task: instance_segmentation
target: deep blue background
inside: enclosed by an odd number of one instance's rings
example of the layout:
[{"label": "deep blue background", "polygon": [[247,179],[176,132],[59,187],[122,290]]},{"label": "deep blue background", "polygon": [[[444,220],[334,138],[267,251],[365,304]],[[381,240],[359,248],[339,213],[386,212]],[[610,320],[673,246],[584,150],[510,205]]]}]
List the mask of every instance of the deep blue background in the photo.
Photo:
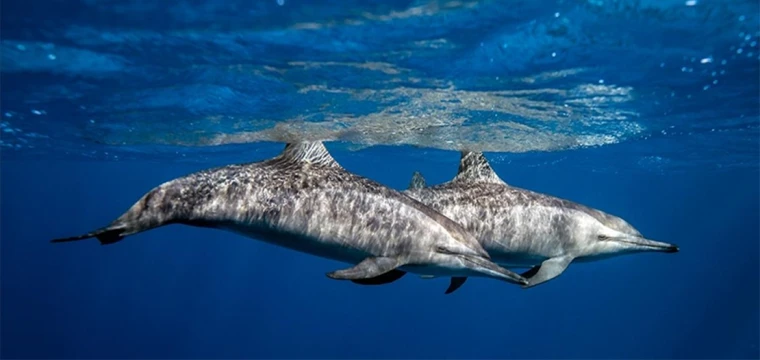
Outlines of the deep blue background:
[{"label": "deep blue background", "polygon": [[[715,172],[689,171],[663,174],[634,170],[610,174],[579,164],[605,160],[607,150],[593,149],[562,155],[563,161],[552,163],[559,156],[550,154],[502,156],[493,166],[504,180],[514,185],[571,199],[623,216],[651,238],[680,244],[680,254],[636,254],[593,263],[574,264],[557,280],[529,290],[487,279],[472,279],[456,293],[444,296],[445,280],[424,280],[411,276],[384,287],[364,287],[328,279],[323,275],[344,265],[293,252],[228,233],[174,225],[137,235],[111,246],[99,246],[96,241],[61,244],[47,243],[52,238],[80,233],[110,222],[152,186],[186,173],[226,163],[258,160],[277,154],[280,144],[261,146],[239,146],[239,155],[207,163],[170,165],[157,162],[98,162],[3,161],[2,173],[2,356],[54,358],[228,358],[232,357],[373,358],[543,358],[556,357],[609,358],[758,358],[758,172],[744,169]],[[343,152],[328,144],[345,168],[401,190],[406,187],[413,170],[421,170],[432,184],[447,180],[456,172],[458,153],[397,147],[376,147],[357,152]],[[420,162],[418,156],[427,156],[436,161]]]},{"label": "deep blue background", "polygon": [[[760,176],[760,4],[755,0],[484,0],[480,1],[364,0],[3,0],[0,21],[0,351],[2,358],[256,358],[760,358]],[[51,245],[50,239],[80,234],[109,223],[155,185],[203,168],[274,157],[283,144],[260,142],[276,124],[309,135],[301,126],[350,129],[346,134],[325,131],[325,138],[353,141],[326,145],[347,169],[402,190],[417,169],[432,183],[448,181],[457,170],[459,141],[486,150],[495,170],[510,184],[572,200],[624,217],[649,238],[681,245],[677,254],[638,254],[571,266],[560,278],[532,289],[475,277],[453,295],[443,295],[448,282],[407,276],[389,286],[365,287],[328,279],[324,274],[346,265],[278,248],[230,233],[175,225],[140,234],[108,247],[93,241]]]}]

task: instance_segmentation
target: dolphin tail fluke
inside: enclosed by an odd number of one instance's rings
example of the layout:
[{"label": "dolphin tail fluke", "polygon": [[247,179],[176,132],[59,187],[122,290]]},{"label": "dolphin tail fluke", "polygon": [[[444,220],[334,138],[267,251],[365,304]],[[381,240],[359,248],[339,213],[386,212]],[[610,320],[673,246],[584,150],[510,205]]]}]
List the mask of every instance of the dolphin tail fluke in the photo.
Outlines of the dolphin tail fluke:
[{"label": "dolphin tail fluke", "polygon": [[85,234],[71,237],[54,239],[49,242],[56,243],[77,241],[95,238],[103,245],[112,244],[118,242],[124,238],[126,234],[124,234],[126,230],[124,226],[109,226]]},{"label": "dolphin tail fluke", "polygon": [[415,171],[409,185],[408,189],[421,189],[425,187],[426,185],[426,181],[422,174],[418,171]]},{"label": "dolphin tail fluke", "polygon": [[562,274],[573,260],[573,256],[566,255],[547,259],[539,265],[535,266],[520,275],[528,279],[528,284],[523,286],[523,288],[527,288],[535,286],[548,281]]}]

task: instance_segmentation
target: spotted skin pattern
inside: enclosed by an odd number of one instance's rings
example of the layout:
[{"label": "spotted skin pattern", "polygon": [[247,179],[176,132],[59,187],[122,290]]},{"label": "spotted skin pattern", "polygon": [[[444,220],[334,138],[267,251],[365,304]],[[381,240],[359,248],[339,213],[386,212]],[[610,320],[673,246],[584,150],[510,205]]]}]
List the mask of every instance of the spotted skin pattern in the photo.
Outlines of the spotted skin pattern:
[{"label": "spotted skin pattern", "polygon": [[[524,282],[519,276],[488,261],[489,255],[474,237],[454,221],[393,189],[345,170],[335,161],[321,142],[288,143],[278,156],[264,161],[224,166],[201,171],[163,183],[148,192],[127,211],[108,226],[82,236],[53,240],[59,242],[96,237],[104,244],[114,243],[127,236],[169,224],[181,224],[226,230],[298,251],[355,265],[369,257],[394,258],[404,271],[440,274],[450,276],[484,276],[504,279],[506,274]],[[500,276],[479,270],[471,264],[473,259],[501,272]]]},{"label": "spotted skin pattern", "polygon": [[[490,254],[495,262],[508,267],[530,267],[552,258],[567,257],[576,261],[592,261],[619,254],[642,251],[657,251],[674,252],[675,245],[653,242],[642,238],[641,233],[623,219],[574,202],[508,185],[492,169],[482,152],[462,151],[458,173],[451,181],[427,187],[421,174],[415,173],[409,187],[404,193],[457,222],[476,237]],[[608,238],[622,237],[648,244],[643,246],[615,241],[604,241]]]}]

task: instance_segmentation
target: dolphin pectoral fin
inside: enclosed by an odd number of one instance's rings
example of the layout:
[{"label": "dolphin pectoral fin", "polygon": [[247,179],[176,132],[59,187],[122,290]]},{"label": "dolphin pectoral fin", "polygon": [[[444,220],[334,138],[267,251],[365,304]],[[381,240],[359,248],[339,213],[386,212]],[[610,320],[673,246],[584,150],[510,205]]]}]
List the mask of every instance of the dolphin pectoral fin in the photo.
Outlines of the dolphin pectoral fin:
[{"label": "dolphin pectoral fin", "polygon": [[379,285],[388,284],[393,282],[399,279],[407,273],[398,269],[394,269],[388,272],[372,278],[360,279],[356,279],[350,280],[356,284],[365,285]]},{"label": "dolphin pectoral fin", "polygon": [[520,275],[528,279],[529,283],[528,285],[524,285],[523,288],[527,288],[532,287],[550,280],[560,275],[567,268],[574,258],[573,256],[567,255],[563,256],[555,257],[546,260],[539,265],[535,266]]},{"label": "dolphin pectoral fin", "polygon": [[452,277],[450,281],[450,285],[449,286],[445,292],[445,294],[449,294],[455,291],[463,285],[467,279],[467,277]]},{"label": "dolphin pectoral fin", "polygon": [[391,271],[404,264],[396,258],[386,257],[370,257],[365,259],[353,267],[346,269],[331,272],[327,273],[327,277],[338,280],[354,280],[375,278]]}]

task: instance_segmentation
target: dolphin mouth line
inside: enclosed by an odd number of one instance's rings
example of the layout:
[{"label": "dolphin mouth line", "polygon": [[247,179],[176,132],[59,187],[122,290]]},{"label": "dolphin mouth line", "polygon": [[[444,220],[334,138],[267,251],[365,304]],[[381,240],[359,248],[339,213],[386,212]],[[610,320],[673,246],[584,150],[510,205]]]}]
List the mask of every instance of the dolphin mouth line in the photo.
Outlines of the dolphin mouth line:
[{"label": "dolphin mouth line", "polygon": [[672,244],[657,242],[640,237],[641,241],[631,240],[629,239],[613,238],[609,240],[613,241],[630,244],[643,247],[661,250],[667,252],[677,252],[680,250],[678,246]]}]

